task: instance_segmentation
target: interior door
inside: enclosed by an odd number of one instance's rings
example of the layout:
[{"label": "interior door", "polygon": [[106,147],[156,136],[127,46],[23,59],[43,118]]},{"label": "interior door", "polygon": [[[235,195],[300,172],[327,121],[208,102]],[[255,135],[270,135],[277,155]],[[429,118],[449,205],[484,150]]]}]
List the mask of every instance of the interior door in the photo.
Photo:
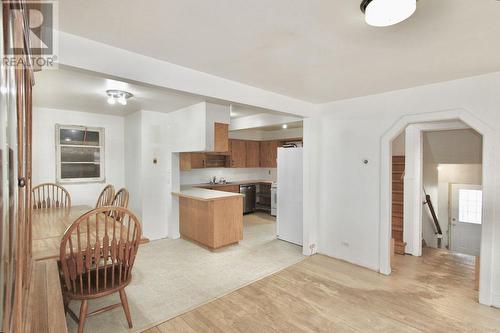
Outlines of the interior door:
[{"label": "interior door", "polygon": [[451,209],[450,242],[450,249],[457,252],[476,256],[480,256],[482,217],[482,186],[476,185],[452,184]]}]

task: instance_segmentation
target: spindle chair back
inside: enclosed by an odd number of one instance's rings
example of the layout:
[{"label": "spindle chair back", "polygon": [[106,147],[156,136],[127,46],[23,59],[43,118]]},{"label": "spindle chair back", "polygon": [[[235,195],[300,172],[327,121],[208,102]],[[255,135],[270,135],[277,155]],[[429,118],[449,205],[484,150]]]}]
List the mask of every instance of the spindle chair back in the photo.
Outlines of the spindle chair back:
[{"label": "spindle chair back", "polygon": [[107,185],[102,191],[99,196],[96,204],[96,208],[98,208],[106,206],[110,206],[114,198],[115,194],[115,189],[113,185]]},{"label": "spindle chair back", "polygon": [[56,184],[50,183],[45,183],[33,187],[31,192],[32,198],[32,209],[66,208],[71,207],[71,197],[68,191],[63,187]]},{"label": "spindle chair back", "polygon": [[[139,220],[132,212],[124,208],[107,206],[105,207],[97,208],[79,217],[66,231],[61,242],[59,264],[66,309],[79,324],[79,332],[82,332],[86,317],[122,306],[130,328],[133,327],[125,291],[125,287],[130,283],[132,277],[131,273],[136,257],[141,237],[141,226]],[[121,302],[87,314],[87,300],[109,295],[119,291]],[[69,300],[82,300],[79,318],[68,308]],[[120,216],[119,220],[113,216]]]}]

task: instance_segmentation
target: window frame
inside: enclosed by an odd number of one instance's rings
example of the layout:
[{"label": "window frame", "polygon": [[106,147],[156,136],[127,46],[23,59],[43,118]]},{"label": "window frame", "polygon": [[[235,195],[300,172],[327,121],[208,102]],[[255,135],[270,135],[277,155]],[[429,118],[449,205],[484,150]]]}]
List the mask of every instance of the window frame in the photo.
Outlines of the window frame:
[{"label": "window frame", "polygon": [[[93,127],[77,125],[68,125],[56,124],[55,133],[56,170],[56,182],[59,184],[74,184],[97,183],[106,183],[105,166],[105,128],[101,127]],[[100,177],[88,178],[67,178],[63,179],[61,173],[61,165],[62,167],[61,157],[62,147],[90,147],[99,148],[99,155]],[[94,146],[66,145],[60,141],[60,132],[65,129],[74,130],[85,130],[99,133],[99,146]],[[81,162],[85,163],[92,164],[87,162]]]}]

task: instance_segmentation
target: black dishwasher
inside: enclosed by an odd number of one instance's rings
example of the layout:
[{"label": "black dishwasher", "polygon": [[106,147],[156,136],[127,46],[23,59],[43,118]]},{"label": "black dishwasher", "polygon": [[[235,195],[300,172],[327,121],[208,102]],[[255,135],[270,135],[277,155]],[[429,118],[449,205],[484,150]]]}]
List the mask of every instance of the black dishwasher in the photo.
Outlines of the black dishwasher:
[{"label": "black dishwasher", "polygon": [[253,212],[255,211],[256,203],[256,185],[252,184],[250,185],[240,185],[240,193],[243,194],[244,198],[243,207],[243,212],[244,214],[248,213]]}]

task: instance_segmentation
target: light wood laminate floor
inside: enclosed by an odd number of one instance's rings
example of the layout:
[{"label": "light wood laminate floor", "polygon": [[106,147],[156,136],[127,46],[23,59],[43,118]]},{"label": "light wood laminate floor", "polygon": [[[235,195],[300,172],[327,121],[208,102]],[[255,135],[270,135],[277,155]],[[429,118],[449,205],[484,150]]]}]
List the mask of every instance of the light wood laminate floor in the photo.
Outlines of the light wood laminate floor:
[{"label": "light wood laminate floor", "polygon": [[424,249],[424,257],[396,256],[393,275],[387,277],[366,269],[321,255],[314,256],[271,276],[261,280],[146,331],[148,333],[175,332],[346,332],[500,332],[500,310],[477,304],[477,293],[474,289],[474,257],[455,254],[444,251]]}]

